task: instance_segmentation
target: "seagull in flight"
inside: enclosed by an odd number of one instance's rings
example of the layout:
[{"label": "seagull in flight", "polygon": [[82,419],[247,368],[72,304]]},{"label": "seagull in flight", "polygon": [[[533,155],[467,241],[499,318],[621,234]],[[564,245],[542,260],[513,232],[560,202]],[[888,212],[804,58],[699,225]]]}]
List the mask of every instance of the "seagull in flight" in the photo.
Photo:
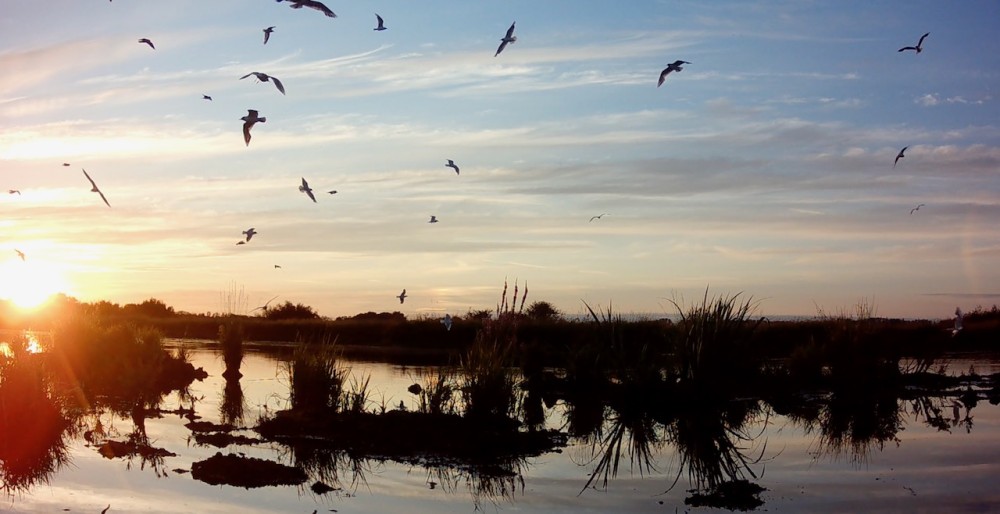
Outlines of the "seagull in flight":
[{"label": "seagull in flight", "polygon": [[274,269],[282,269],[282,266],[275,264],[274,267]]},{"label": "seagull in flight", "polygon": [[400,294],[396,296],[399,300],[401,305],[402,304],[403,304],[406,297],[406,289],[404,288]]},{"label": "seagull in flight", "polygon": [[15,189],[9,189],[7,193],[12,195],[15,194],[21,195],[21,193],[19,190]]},{"label": "seagull in flight", "polygon": [[452,318],[449,314],[445,314],[444,318],[443,318],[439,321],[445,326],[447,331],[450,331],[452,327],[453,322]]},{"label": "seagull in flight", "polygon": [[247,230],[243,231],[242,230],[242,234],[245,234],[246,236],[245,242],[249,242],[252,238],[257,233],[253,227],[252,227]]},{"label": "seagull in flight", "polygon": [[266,117],[258,117],[258,110],[248,109],[248,114],[240,119],[244,121],[243,132],[246,145],[248,146],[251,139],[250,130],[257,122],[263,123],[266,122]]},{"label": "seagull in flight", "polygon": [[304,7],[307,7],[321,12],[328,17],[335,18],[338,16],[324,4],[315,0],[275,0],[279,3],[283,1],[289,1],[291,9],[300,9]]},{"label": "seagull in flight", "polygon": [[203,96],[202,94],[204,100],[211,101],[213,100],[211,96],[203,94]]},{"label": "seagull in flight", "polygon": [[255,76],[260,82],[267,82],[272,81],[276,87],[284,96],[285,90],[282,83],[276,78],[260,72],[252,72],[245,75],[240,78],[241,80],[251,76]]},{"label": "seagull in flight", "polygon": [[915,207],[911,209],[910,214],[911,215],[916,211],[918,211],[921,207],[925,205],[926,204],[920,203],[922,204],[919,204]]},{"label": "seagull in flight", "polygon": [[435,215],[431,215],[429,220],[428,223],[438,223],[438,220]]},{"label": "seagull in flight", "polygon": [[328,191],[328,193],[329,194],[334,195],[332,194],[337,194],[337,190],[332,190]]},{"label": "seagull in flight", "polygon": [[263,305],[255,308],[251,312],[259,310],[262,310],[266,312],[270,303],[277,298],[278,298],[278,294],[269,300]]},{"label": "seagull in flight", "polygon": [[384,26],[384,22],[382,17],[376,13],[377,22],[377,26],[373,30],[377,31],[381,31],[386,30],[386,27]]},{"label": "seagull in flight", "polygon": [[596,219],[600,219],[605,215],[610,214],[608,213],[603,213],[601,214],[596,216],[592,216],[589,221],[591,222],[595,220]]},{"label": "seagull in flight", "polygon": [[457,175],[460,174],[460,170],[458,166],[455,164],[453,160],[450,159],[449,158],[445,167],[449,167],[454,169]]},{"label": "seagull in flight", "polygon": [[263,30],[264,35],[263,44],[265,44],[266,45],[269,39],[270,35],[274,30],[277,27],[273,26],[270,26],[264,29]]},{"label": "seagull in flight", "polygon": [[899,152],[895,158],[893,167],[895,168],[896,165],[901,158],[905,157],[904,152],[907,150],[908,146],[904,146]]},{"label": "seagull in flight", "polygon": [[908,50],[914,50],[918,54],[922,52],[922,44],[924,40],[929,34],[929,32],[922,35],[919,40],[916,46],[906,46],[898,50],[898,52],[902,52]]},{"label": "seagull in flight", "polygon": [[677,60],[672,63],[668,64],[666,68],[661,71],[658,82],[657,87],[660,87],[664,82],[668,74],[675,71],[679,72],[683,70],[682,64],[692,64],[686,61],[681,60]]},{"label": "seagull in flight", "polygon": [[144,43],[148,45],[153,49],[155,50],[155,47],[153,43],[150,39],[146,38],[142,38],[138,40],[138,43]]},{"label": "seagull in flight", "polygon": [[301,180],[301,184],[298,188],[299,191],[306,193],[309,198],[316,204],[316,199],[313,192],[312,187],[311,189],[307,182],[303,177]]},{"label": "seagull in flight", "polygon": [[86,171],[83,168],[83,173],[90,183],[92,187],[91,192],[95,192],[99,194],[101,198],[104,202],[109,208],[111,207],[108,201],[103,193],[99,189],[96,184]]},{"label": "seagull in flight", "polygon": [[960,308],[957,307],[955,311],[954,327],[951,330],[952,335],[953,337],[959,333],[963,328],[963,314]]},{"label": "seagull in flight", "polygon": [[65,167],[71,166],[70,165],[70,163],[65,162],[61,165]]},{"label": "seagull in flight", "polygon": [[15,252],[22,261],[25,261],[25,254],[21,251],[18,249],[14,249]]},{"label": "seagull in flight", "polygon": [[513,34],[515,27],[516,21],[511,24],[505,35],[501,40],[501,42],[495,54],[495,57],[504,50],[508,43],[512,43],[516,42],[517,38]]}]

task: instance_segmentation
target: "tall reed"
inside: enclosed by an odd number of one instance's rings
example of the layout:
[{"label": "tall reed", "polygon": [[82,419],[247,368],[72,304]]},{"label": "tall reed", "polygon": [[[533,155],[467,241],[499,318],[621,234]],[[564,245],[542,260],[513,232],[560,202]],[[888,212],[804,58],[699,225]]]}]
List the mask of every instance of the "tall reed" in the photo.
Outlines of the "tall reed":
[{"label": "tall reed", "polygon": [[335,344],[302,343],[294,350],[292,360],[289,364],[290,399],[293,410],[321,410],[339,407],[347,371],[337,366],[339,351]]}]

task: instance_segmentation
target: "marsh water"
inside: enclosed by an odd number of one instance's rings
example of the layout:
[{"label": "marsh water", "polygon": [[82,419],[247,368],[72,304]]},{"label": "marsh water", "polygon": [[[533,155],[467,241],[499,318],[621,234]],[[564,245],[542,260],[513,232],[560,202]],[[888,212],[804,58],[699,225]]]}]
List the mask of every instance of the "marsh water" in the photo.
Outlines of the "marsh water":
[{"label": "marsh water", "polygon": [[[173,393],[160,407],[163,416],[146,418],[143,426],[150,445],[173,453],[165,457],[105,456],[83,436],[68,436],[66,456],[41,480],[4,498],[0,510],[19,512],[99,512],[110,504],[109,512],[182,513],[451,512],[711,512],[719,509],[686,505],[693,479],[691,452],[678,447],[685,443],[676,433],[666,434],[651,425],[652,436],[625,431],[617,457],[607,449],[617,429],[610,427],[591,435],[568,438],[566,448],[523,459],[495,474],[434,463],[399,463],[392,460],[331,456],[299,486],[245,487],[207,484],[192,477],[191,466],[221,452],[295,465],[302,456],[279,442],[251,442],[259,437],[252,429],[258,419],[288,407],[289,385],[287,346],[248,346],[236,390],[222,378],[223,361],[212,342],[167,340],[168,348],[185,348],[192,363],[208,372],[208,378],[193,383],[184,395]],[[1000,407],[985,400],[961,400],[961,390],[951,390],[934,397],[891,398],[885,420],[851,412],[834,424],[836,414],[819,412],[809,420],[769,406],[755,406],[739,428],[728,456],[738,455],[746,478],[766,489],[759,497],[770,512],[983,512],[1000,510]],[[416,397],[406,390],[435,369],[373,362],[344,361],[353,378],[369,377],[374,409],[415,409]],[[245,429],[233,433],[252,439],[223,447],[197,443],[183,415],[190,407],[203,420],[217,423],[237,418]],[[988,375],[1000,372],[1000,359],[952,354],[944,363],[946,373]],[[545,427],[565,430],[569,413],[563,401],[542,405]],[[124,435],[135,431],[133,418],[103,413],[99,422],[105,433]],[[318,493],[310,485],[322,481],[333,490]],[[606,410],[606,423],[614,425],[616,415]],[[398,437],[408,437],[407,427],[401,425]]]}]

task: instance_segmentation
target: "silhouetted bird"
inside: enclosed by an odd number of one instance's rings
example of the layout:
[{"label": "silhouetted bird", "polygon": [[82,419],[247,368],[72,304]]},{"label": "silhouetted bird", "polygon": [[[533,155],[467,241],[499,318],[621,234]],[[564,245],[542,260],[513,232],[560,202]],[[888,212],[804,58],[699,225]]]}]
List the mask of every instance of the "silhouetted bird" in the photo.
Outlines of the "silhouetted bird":
[{"label": "silhouetted bird", "polygon": [[904,152],[907,150],[908,146],[906,146],[901,149],[895,158],[893,167],[895,167],[899,160],[904,157]]},{"label": "silhouetted bird", "polygon": [[508,43],[513,43],[517,41],[517,37],[513,35],[515,27],[516,21],[512,23],[512,24],[507,31],[496,51],[495,57],[504,50]]},{"label": "silhouetted bird", "polygon": [[438,220],[435,215],[431,215],[429,220],[428,223],[438,223]]},{"label": "silhouetted bird", "polygon": [[313,191],[307,183],[306,179],[302,178],[301,180],[301,184],[298,188],[299,191],[306,193],[309,198],[316,204],[316,199],[314,195]]},{"label": "silhouetted bird", "polygon": [[14,249],[15,252],[22,261],[25,261],[25,254],[21,251],[18,249]]},{"label": "silhouetted bird", "polygon": [[104,194],[100,191],[96,184],[83,168],[83,173],[90,183],[92,187],[91,192],[95,192],[99,194],[104,203],[110,208],[110,205]]},{"label": "silhouetted bird", "polygon": [[458,166],[450,159],[449,158],[445,167],[449,167],[454,169],[456,173],[456,174],[460,174],[460,170]]},{"label": "silhouetted bird", "polygon": [[402,304],[403,304],[406,297],[406,289],[404,288],[400,294],[396,296],[399,300],[401,305]]},{"label": "silhouetted bird", "polygon": [[681,60],[677,60],[672,63],[668,64],[666,68],[661,71],[658,82],[657,87],[660,87],[664,82],[668,74],[675,71],[680,73],[683,69],[682,64],[692,64],[686,61]]},{"label": "silhouetted bird", "polygon": [[142,38],[138,40],[138,43],[144,43],[148,45],[153,49],[155,50],[155,47],[152,41],[146,38]]},{"label": "silhouetted bird", "polygon": [[274,269],[282,269],[282,266],[275,264],[274,267]]},{"label": "silhouetted bird", "polygon": [[276,87],[284,96],[285,90],[282,83],[276,78],[260,72],[252,72],[245,75],[240,78],[241,80],[251,76],[255,76],[260,82],[267,82],[272,81]]},{"label": "silhouetted bird", "polygon": [[593,216],[591,217],[589,221],[591,222],[595,220],[596,219],[601,219],[603,216],[609,214],[607,213],[602,213],[601,215]]},{"label": "silhouetted bird", "polygon": [[8,192],[8,194],[16,194],[21,195],[21,193],[19,190],[15,189],[9,189]]},{"label": "silhouetted bird", "polygon": [[62,166],[66,167],[70,166],[70,163],[63,162]]},{"label": "silhouetted bird", "polygon": [[372,30],[379,31],[386,30],[386,27],[384,26],[384,22],[382,17],[376,13],[377,22],[377,26]]},{"label": "silhouetted bird", "polygon": [[921,36],[916,46],[906,46],[898,50],[898,52],[902,52],[908,50],[913,50],[919,54],[922,50],[922,44],[924,40],[929,34],[929,32]]},{"label": "silhouetted bird", "polygon": [[258,122],[262,123],[266,122],[266,117],[258,117],[258,110],[249,109],[247,115],[240,119],[244,122],[243,129],[243,133],[246,144],[248,146],[251,139],[250,129]]},{"label": "silhouetted bird", "polygon": [[337,190],[332,190],[328,191],[328,193],[329,194],[334,195],[332,194],[337,194]]},{"label": "silhouetted bird", "polygon": [[208,95],[204,95],[203,93],[203,99],[205,100],[212,101],[212,97]]},{"label": "silhouetted bird", "polygon": [[920,203],[922,204],[919,204],[914,208],[911,209],[910,214],[911,215],[916,211],[918,211],[921,207],[925,205],[925,204]]},{"label": "silhouetted bird", "polygon": [[243,235],[244,233],[246,237],[245,242],[249,242],[252,238],[257,233],[253,227],[250,228],[242,232]]},{"label": "silhouetted bird", "polygon": [[305,7],[319,11],[328,17],[335,18],[338,16],[324,4],[315,0],[275,0],[279,3],[283,1],[289,2],[292,9],[300,9]]},{"label": "silhouetted bird", "polygon": [[267,44],[268,41],[271,33],[273,32],[276,27],[274,26],[270,26],[262,30],[264,34],[263,44]]}]

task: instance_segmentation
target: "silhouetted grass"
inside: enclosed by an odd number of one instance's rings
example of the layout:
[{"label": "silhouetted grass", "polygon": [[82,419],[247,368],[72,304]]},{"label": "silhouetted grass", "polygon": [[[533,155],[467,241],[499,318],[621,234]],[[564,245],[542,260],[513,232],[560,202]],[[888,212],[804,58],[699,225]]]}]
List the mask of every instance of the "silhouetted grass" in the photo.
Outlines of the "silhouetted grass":
[{"label": "silhouetted grass", "polygon": [[335,344],[302,343],[296,348],[288,370],[290,382],[290,399],[293,410],[318,410],[335,409],[340,406],[347,370],[337,367],[338,350]]}]

